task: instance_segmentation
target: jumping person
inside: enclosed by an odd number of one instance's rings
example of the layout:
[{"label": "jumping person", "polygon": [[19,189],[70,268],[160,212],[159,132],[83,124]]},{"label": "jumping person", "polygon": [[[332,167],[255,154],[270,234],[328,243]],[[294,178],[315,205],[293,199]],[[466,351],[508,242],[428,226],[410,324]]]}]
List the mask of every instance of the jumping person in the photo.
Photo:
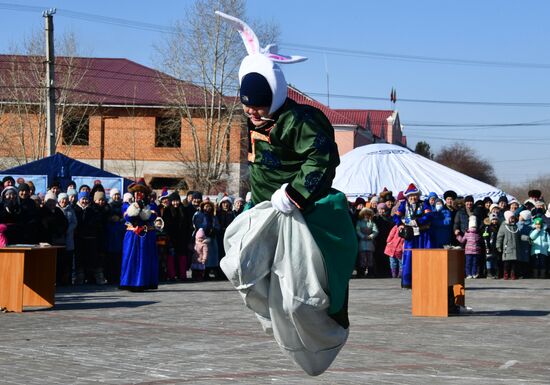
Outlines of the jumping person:
[{"label": "jumping person", "polygon": [[[347,310],[347,287],[354,268],[357,251],[357,242],[345,195],[331,187],[339,157],[334,137],[334,129],[325,115],[314,107],[298,104],[287,97],[287,84],[281,69],[276,63],[291,63],[301,61],[306,58],[279,55],[269,48],[261,49],[253,31],[239,19],[217,12],[221,16],[233,22],[239,30],[249,53],[242,62],[239,70],[240,98],[248,124],[251,201],[254,207],[238,216],[227,229],[225,239],[226,256],[222,261],[222,267],[227,276],[240,291],[250,308],[255,311],[265,329],[272,329],[275,338],[283,350],[288,355],[310,375],[319,375],[328,368],[347,339],[349,324]],[[252,279],[248,288],[242,288],[248,279]],[[256,239],[250,235],[258,231]]]}]

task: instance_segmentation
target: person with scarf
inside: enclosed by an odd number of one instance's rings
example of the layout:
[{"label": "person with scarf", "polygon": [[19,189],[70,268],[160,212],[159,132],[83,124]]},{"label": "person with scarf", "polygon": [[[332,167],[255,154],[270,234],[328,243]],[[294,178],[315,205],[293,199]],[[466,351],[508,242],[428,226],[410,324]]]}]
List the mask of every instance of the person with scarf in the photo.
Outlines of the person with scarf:
[{"label": "person with scarf", "polygon": [[402,277],[401,286],[404,288],[412,288],[412,249],[431,248],[431,242],[429,229],[431,218],[431,210],[428,208],[424,208],[420,198],[421,192],[412,182],[403,193],[405,199],[401,203],[394,216],[394,222],[403,232],[403,237],[405,238],[402,262]]},{"label": "person with scarf", "polygon": [[157,289],[159,277],[158,270],[158,262],[156,240],[156,231],[154,226],[154,222],[156,215],[151,209],[149,202],[149,196],[151,189],[146,185],[144,180],[140,179],[128,187],[128,191],[133,194],[134,202],[124,204],[122,209],[126,225],[126,231],[123,242],[120,284],[119,288],[124,290],[135,291],[142,291],[150,289]]}]

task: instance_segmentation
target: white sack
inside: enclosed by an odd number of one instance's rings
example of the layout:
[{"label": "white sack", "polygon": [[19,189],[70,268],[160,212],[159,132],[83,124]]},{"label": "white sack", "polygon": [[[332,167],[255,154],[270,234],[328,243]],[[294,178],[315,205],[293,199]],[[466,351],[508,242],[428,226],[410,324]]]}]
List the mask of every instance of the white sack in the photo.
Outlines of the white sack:
[{"label": "white sack", "polygon": [[331,301],[327,293],[327,279],[323,257],[310,232],[301,213],[296,210],[291,215],[284,215],[271,207],[271,202],[264,202],[239,215],[226,230],[224,241],[226,255],[221,261],[221,267],[228,278],[243,297],[246,306],[255,312],[267,333],[272,332],[281,349],[309,375],[319,375],[329,367],[347,340],[349,330],[343,328],[328,316],[327,310]]}]

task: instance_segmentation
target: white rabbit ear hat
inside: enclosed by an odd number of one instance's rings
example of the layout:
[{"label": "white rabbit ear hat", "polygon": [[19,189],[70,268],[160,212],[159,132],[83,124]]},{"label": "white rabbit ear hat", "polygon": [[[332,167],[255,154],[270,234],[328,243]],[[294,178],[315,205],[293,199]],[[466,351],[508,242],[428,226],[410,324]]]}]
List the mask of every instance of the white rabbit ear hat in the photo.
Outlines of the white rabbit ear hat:
[{"label": "white rabbit ear hat", "polygon": [[[271,92],[271,100],[269,114],[273,113],[283,105],[287,96],[287,84],[283,74],[277,63],[289,64],[296,63],[306,60],[308,58],[302,56],[284,55],[277,53],[277,49],[276,45],[269,45],[264,48],[260,47],[258,39],[253,30],[245,23],[241,20],[237,18],[219,11],[215,11],[216,14],[234,25],[239,33],[247,50],[248,56],[243,59],[239,71],[239,82],[241,87],[241,101],[246,105],[251,105],[257,107],[263,107],[267,104],[261,105],[254,104],[252,103],[265,103],[270,100],[266,84],[259,76],[246,76],[250,74],[258,74],[265,78]],[[242,90],[246,90],[243,97]],[[257,99],[256,102],[250,99]]]},{"label": "white rabbit ear hat", "polygon": [[[263,103],[258,104],[255,100],[269,100],[265,94],[271,92],[271,100],[269,114],[271,114],[279,109],[284,103],[287,97],[287,83],[283,73],[279,66],[265,55],[259,54],[248,55],[244,58],[239,69],[239,83],[241,87],[241,102],[246,105],[263,106]],[[265,78],[269,86],[269,90],[262,90],[262,86],[261,81],[258,81],[258,77],[246,76],[252,74],[258,74]],[[252,82],[256,84],[249,84]]]}]

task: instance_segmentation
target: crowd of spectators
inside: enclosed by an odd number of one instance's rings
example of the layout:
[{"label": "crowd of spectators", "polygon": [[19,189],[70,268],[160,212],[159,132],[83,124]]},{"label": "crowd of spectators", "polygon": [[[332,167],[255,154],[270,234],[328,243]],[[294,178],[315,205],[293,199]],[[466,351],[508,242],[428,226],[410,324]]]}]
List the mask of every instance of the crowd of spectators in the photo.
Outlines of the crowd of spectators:
[{"label": "crowd of spectators", "polygon": [[[474,201],[472,196],[459,197],[454,191],[447,191],[441,197],[433,192],[424,196],[412,185],[396,196],[386,189],[377,195],[356,198],[350,205],[350,215],[355,226],[359,248],[355,277],[402,277],[406,270],[403,265],[408,247],[434,248],[465,247],[466,261],[465,278],[547,278],[549,241],[550,215],[539,190],[530,190],[528,199],[522,202],[502,196],[494,201],[490,198]],[[121,271],[122,243],[127,227],[122,210],[124,202],[131,203],[133,196],[113,188],[107,192],[98,180],[93,186],[69,184],[63,192],[59,183],[52,183],[44,197],[37,195],[31,182],[16,184],[12,177],[4,177],[0,197],[0,246],[19,244],[32,245],[43,243],[65,247],[57,256],[57,285],[106,284],[118,284]],[[150,207],[156,214],[155,228],[160,281],[224,279],[219,263],[225,254],[223,243],[224,231],[248,204],[244,199],[220,194],[213,198],[194,191],[169,193],[165,187],[159,195],[152,193],[148,198]]]}]

